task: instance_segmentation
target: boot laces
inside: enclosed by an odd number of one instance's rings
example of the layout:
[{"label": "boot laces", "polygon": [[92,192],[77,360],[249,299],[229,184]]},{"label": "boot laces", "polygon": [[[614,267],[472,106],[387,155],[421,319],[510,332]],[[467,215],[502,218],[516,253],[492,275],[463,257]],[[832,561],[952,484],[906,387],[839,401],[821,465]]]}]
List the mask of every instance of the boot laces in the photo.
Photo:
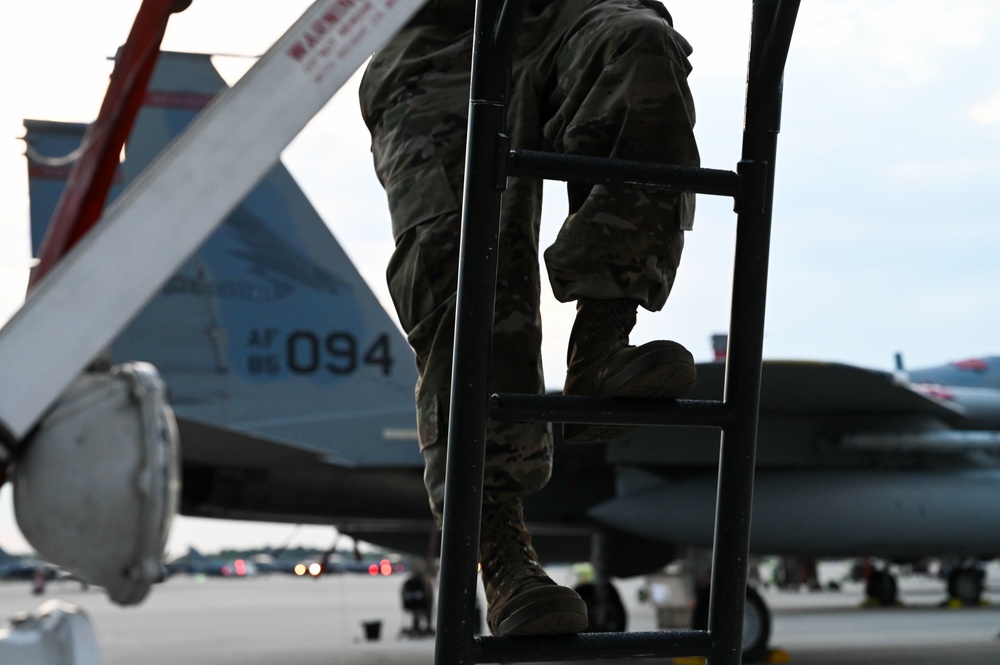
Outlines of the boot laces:
[{"label": "boot laces", "polygon": [[483,511],[483,536],[481,550],[481,558],[484,580],[495,588],[505,583],[516,583],[521,580],[538,578],[544,576],[531,542],[531,536],[523,524],[523,511],[519,500],[511,500],[488,508]]},{"label": "boot laces", "polygon": [[614,328],[614,332],[623,348],[629,346],[629,334],[635,323],[635,306],[631,301],[623,300],[612,300],[607,302],[606,308]]}]

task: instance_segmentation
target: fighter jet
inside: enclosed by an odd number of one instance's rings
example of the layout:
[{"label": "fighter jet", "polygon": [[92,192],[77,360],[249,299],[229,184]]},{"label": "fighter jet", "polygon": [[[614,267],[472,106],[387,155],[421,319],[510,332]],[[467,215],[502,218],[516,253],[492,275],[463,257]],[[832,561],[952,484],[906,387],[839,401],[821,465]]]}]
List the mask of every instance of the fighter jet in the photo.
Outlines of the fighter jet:
[{"label": "fighter jet", "polygon": [[[416,372],[409,346],[286,169],[279,163],[111,345],[112,361],[142,358],[154,364],[167,378],[181,434],[183,477],[182,512],[198,516],[331,523],[339,517],[412,516],[427,521],[426,500],[418,467],[423,463],[415,445],[413,394]],[[154,75],[110,195],[112,200],[226,85],[206,55],[163,53]],[[37,250],[69,169],[54,163],[77,148],[86,124],[26,121],[33,246]],[[379,493],[364,492],[378,484]]]},{"label": "fighter jet", "polygon": [[[156,366],[169,387],[180,430],[182,473],[181,513],[204,517],[332,524],[348,535],[422,555],[434,551],[435,529],[429,516],[414,428],[414,359],[405,340],[286,169],[279,163],[113,342],[112,361],[143,360]],[[1000,553],[1000,513],[994,507],[1000,484],[1000,358],[990,357],[927,370],[886,372],[838,364],[770,361],[764,364],[751,549],[756,553],[821,557],[875,557],[903,560],[934,556],[974,561]],[[558,441],[558,463],[549,486],[525,505],[540,552],[551,560],[578,561],[590,558],[594,532],[601,534],[602,571],[620,578],[654,571],[692,547],[711,547],[720,435],[710,428],[639,428],[609,445],[567,446]],[[110,196],[119,194],[226,85],[207,55],[164,53],[160,58]],[[26,120],[33,244],[36,250],[67,175],[64,158],[77,148],[86,125]],[[723,364],[701,362],[694,400],[721,397]],[[767,643],[768,610],[757,596],[747,607],[763,620],[744,648],[757,655]],[[612,612],[610,625],[593,628],[622,629],[625,614]],[[958,566],[954,586],[971,569]]]},{"label": "fighter jet", "polygon": [[166,576],[181,573],[195,576],[214,577],[223,577],[235,579],[255,576],[258,571],[256,563],[243,558],[229,559],[204,555],[194,547],[189,547],[188,552],[175,560],[166,564]]}]

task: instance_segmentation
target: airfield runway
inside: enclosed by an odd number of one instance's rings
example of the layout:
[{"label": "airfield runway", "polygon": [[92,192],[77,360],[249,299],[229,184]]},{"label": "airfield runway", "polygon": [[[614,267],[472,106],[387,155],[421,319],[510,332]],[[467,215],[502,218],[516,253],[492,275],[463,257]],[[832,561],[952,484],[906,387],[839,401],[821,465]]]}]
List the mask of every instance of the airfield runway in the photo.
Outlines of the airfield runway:
[{"label": "airfield runway", "polygon": [[[37,607],[47,599],[55,598],[83,607],[93,620],[104,665],[176,665],[180,663],[222,665],[426,665],[433,662],[433,639],[401,639],[400,630],[410,622],[400,607],[401,576],[330,575],[318,580],[275,575],[246,579],[200,579],[179,576],[158,586],[140,607],[125,609],[112,605],[99,590],[84,590],[72,582],[51,583],[44,596],[32,596],[28,583],[0,583],[0,618]],[[1000,665],[1000,587],[993,583],[988,594],[990,604],[980,608],[948,609],[940,607],[944,586],[936,581],[915,579],[901,581],[903,607],[887,609],[861,609],[861,585],[847,585],[841,592],[764,592],[774,614],[772,645],[785,651],[792,665]],[[654,630],[654,608],[637,600],[638,579],[616,583],[630,613],[630,630]],[[381,621],[380,640],[366,640],[363,623]]]}]

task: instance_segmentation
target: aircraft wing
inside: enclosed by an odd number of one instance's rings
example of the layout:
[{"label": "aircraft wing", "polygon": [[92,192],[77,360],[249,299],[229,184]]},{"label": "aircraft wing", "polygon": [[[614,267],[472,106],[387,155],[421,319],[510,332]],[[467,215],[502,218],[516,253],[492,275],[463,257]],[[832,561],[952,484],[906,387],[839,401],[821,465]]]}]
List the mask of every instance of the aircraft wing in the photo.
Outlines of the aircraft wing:
[{"label": "aircraft wing", "polygon": [[[997,551],[1000,525],[997,512],[986,508],[1000,485],[1000,432],[983,414],[1000,410],[1000,391],[993,387],[968,388],[966,392],[899,381],[893,374],[833,363],[766,361],[763,366],[751,548],[754,552],[807,556],[976,556]],[[712,543],[720,433],[715,428],[640,428],[607,447],[607,459],[617,467],[614,489],[587,506],[587,514],[599,523],[651,541],[707,546]],[[718,398],[723,393],[723,364],[700,364],[697,386],[689,396],[695,399]]]},{"label": "aircraft wing", "polygon": [[[771,361],[763,362],[760,411],[762,416],[782,414],[856,414],[912,414],[929,415],[957,425],[963,416],[961,407],[918,391],[895,378],[891,373],[835,363],[800,361]],[[693,399],[720,399],[723,393],[724,363],[700,363],[698,367],[698,382],[693,392],[686,397]]]},{"label": "aircraft wing", "polygon": [[[994,426],[980,415],[986,411],[998,412],[1000,391],[983,387],[975,398],[957,399],[946,390],[934,390],[898,379],[891,373],[835,363],[791,361],[764,361],[762,369],[761,399],[757,454],[758,467],[863,467],[873,453],[963,454],[972,448],[993,449],[999,444]],[[716,460],[720,438],[716,428],[641,428],[608,447],[608,458],[612,463],[678,467],[709,464]],[[723,393],[724,364],[706,362],[698,365],[698,384],[688,396],[692,399],[719,399]]]}]

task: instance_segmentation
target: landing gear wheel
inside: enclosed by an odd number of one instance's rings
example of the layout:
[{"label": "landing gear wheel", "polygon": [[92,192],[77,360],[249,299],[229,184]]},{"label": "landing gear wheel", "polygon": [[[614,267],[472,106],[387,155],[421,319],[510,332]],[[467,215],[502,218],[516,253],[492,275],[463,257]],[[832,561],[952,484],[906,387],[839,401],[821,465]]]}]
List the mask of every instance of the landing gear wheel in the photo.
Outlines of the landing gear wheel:
[{"label": "landing gear wheel", "polygon": [[627,621],[626,611],[619,595],[614,586],[609,583],[605,586],[606,597],[606,604],[603,614],[597,605],[596,588],[592,582],[578,586],[575,590],[581,597],[587,606],[589,621],[587,632],[625,632]]},{"label": "landing gear wheel", "polygon": [[959,601],[964,605],[969,606],[980,605],[983,591],[983,572],[980,568],[972,566],[963,566],[952,569],[948,577],[948,592],[950,597]]},{"label": "landing gear wheel", "polygon": [[[742,643],[743,652],[742,659],[744,663],[759,662],[765,659],[769,652],[768,648],[771,628],[771,616],[766,604],[757,591],[753,587],[748,587],[744,609],[744,617]],[[692,617],[692,628],[699,630],[707,629],[708,620],[709,590],[707,587],[698,589],[695,608]]]},{"label": "landing gear wheel", "polygon": [[771,627],[770,622],[770,614],[766,604],[755,589],[748,587],[744,611],[743,636],[742,641],[744,662],[753,662],[763,660],[768,654],[768,647]]},{"label": "landing gear wheel", "polygon": [[891,606],[896,604],[898,600],[898,590],[895,578],[891,573],[885,570],[871,570],[866,587],[866,597],[884,606]]}]

